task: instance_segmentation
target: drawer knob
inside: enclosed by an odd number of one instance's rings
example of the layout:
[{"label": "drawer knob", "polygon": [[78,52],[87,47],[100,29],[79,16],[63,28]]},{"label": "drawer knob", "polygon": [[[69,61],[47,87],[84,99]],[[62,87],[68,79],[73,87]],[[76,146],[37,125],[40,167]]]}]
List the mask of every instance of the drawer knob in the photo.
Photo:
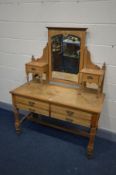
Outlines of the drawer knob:
[{"label": "drawer knob", "polygon": [[33,106],[35,103],[31,101],[30,101],[27,103],[31,106]]},{"label": "drawer knob", "polygon": [[71,116],[75,113],[71,111],[70,111],[66,111],[68,116],[72,117]]},{"label": "drawer knob", "polygon": [[34,71],[37,69],[34,68],[30,68]]},{"label": "drawer knob", "polygon": [[92,80],[93,80],[93,77],[91,76],[87,76],[87,79]]}]

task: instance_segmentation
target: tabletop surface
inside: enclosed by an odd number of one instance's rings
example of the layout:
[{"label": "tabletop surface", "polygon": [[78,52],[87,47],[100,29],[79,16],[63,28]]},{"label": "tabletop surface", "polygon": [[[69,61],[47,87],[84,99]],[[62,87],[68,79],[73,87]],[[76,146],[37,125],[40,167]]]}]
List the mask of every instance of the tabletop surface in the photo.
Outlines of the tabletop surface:
[{"label": "tabletop surface", "polygon": [[83,92],[79,93],[80,92],[78,88],[72,88],[61,86],[43,83],[43,84],[36,82],[33,81],[28,84],[29,83],[26,83],[15,89],[11,91],[11,94],[19,95],[28,98],[32,98],[38,100],[42,100],[46,102],[48,102],[52,104],[63,105],[65,106],[83,110],[86,111],[95,113],[99,113],[102,111],[103,103],[105,95],[103,94],[100,95],[100,97],[97,97],[97,95],[96,91],[93,91],[89,89],[85,89]]}]

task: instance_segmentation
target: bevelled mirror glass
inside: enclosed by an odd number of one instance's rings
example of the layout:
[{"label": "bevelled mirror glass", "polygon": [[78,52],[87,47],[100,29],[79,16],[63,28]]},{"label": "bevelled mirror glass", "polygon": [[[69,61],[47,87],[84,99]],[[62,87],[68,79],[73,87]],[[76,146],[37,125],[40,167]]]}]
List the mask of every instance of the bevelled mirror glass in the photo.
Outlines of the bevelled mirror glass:
[{"label": "bevelled mirror glass", "polygon": [[56,35],[51,38],[52,42],[51,43],[51,51],[52,69],[52,78],[56,78],[71,81],[77,81],[77,75],[79,71],[80,55],[80,38],[76,36],[72,35]]},{"label": "bevelled mirror glass", "polygon": [[48,28],[49,32],[48,31],[49,43],[48,42],[49,50],[49,70],[50,80],[53,81],[72,83],[78,83],[78,74],[81,66],[82,68],[83,64],[83,51],[85,43],[85,30],[87,29],[80,29],[54,28]]}]

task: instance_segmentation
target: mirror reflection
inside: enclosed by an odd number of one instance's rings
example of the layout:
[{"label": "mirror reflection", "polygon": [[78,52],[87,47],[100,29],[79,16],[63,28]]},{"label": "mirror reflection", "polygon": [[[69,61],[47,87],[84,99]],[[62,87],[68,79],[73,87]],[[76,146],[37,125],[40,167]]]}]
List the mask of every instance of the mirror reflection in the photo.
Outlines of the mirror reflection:
[{"label": "mirror reflection", "polygon": [[79,71],[80,55],[80,38],[76,36],[72,35],[65,35],[59,34],[61,35],[56,35],[51,38],[51,45],[52,69],[52,78],[57,78],[72,81],[76,81],[77,83],[77,75]]}]

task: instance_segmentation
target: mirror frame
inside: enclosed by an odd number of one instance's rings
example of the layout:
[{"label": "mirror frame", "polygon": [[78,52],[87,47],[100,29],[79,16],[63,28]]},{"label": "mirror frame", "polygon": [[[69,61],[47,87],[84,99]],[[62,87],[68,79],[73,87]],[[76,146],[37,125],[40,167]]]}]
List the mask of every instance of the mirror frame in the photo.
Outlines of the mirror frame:
[{"label": "mirror frame", "polygon": [[[48,29],[48,52],[49,68],[49,81],[52,82],[58,82],[72,84],[78,84],[78,79],[77,82],[73,81],[66,80],[62,79],[54,78],[52,76],[52,55],[51,51],[52,37],[58,35],[72,35],[80,38],[81,43],[80,48],[80,61],[79,70],[81,70],[84,66],[85,61],[84,58],[85,41],[86,39],[86,32],[87,28],[71,28],[55,27],[47,27]],[[78,74],[77,75],[78,77]]]}]

